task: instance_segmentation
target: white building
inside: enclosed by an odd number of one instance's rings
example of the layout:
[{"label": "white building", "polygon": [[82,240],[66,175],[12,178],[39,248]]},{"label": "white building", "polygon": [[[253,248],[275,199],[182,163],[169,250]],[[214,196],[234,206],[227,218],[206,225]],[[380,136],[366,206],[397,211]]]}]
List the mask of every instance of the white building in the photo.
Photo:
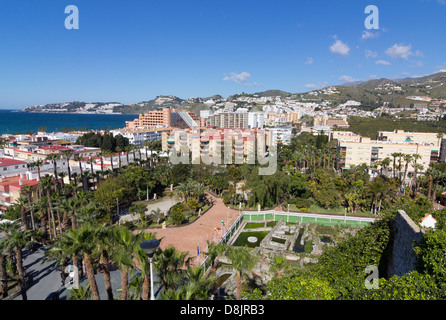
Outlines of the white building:
[{"label": "white building", "polygon": [[280,142],[285,145],[287,145],[290,143],[292,136],[292,132],[293,128],[291,127],[277,127],[275,128],[268,128],[268,129],[270,133],[270,145],[273,144],[277,145]]},{"label": "white building", "polygon": [[248,115],[248,128],[258,128],[263,129],[265,120],[265,116],[264,113],[253,112],[249,112]]},{"label": "white building", "polygon": [[425,217],[422,218],[421,221],[420,225],[425,228],[431,228],[435,229],[436,222],[437,222],[435,218],[430,214],[426,214]]},{"label": "white building", "polygon": [[3,177],[9,177],[16,176],[22,174],[24,174],[28,169],[28,165],[26,162],[14,159],[6,158],[0,158],[0,176]]}]

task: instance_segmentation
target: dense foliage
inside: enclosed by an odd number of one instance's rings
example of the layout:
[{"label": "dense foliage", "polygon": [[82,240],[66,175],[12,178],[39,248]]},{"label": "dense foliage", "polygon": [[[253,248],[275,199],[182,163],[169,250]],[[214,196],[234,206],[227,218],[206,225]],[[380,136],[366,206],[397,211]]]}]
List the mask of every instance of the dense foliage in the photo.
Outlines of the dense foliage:
[{"label": "dense foliage", "polygon": [[115,152],[118,150],[125,150],[125,148],[129,146],[129,140],[121,135],[114,136],[110,133],[106,133],[102,134],[95,132],[90,132],[81,136],[76,140],[76,144],[82,145],[88,147],[95,147],[100,148],[108,151]]}]

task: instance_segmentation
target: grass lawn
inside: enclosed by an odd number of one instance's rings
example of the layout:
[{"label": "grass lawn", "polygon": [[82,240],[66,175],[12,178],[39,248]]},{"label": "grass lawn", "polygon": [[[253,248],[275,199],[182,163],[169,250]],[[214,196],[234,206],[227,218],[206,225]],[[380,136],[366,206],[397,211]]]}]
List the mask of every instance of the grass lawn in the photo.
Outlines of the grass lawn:
[{"label": "grass lawn", "polygon": [[[316,204],[311,205],[309,209],[307,210],[302,210],[297,208],[294,204],[290,204],[290,211],[293,212],[305,212],[314,213],[329,214],[344,215],[345,213],[345,207],[342,206],[337,208],[327,209],[321,207]],[[347,216],[352,216],[375,217],[371,212],[357,212],[353,214],[348,212],[347,211]],[[285,206],[284,209],[285,211]]]},{"label": "grass lawn", "polygon": [[326,209],[319,206],[315,204],[314,204],[309,208],[309,212],[314,213],[318,213],[337,214],[345,214],[345,209],[344,207],[340,207],[331,209]]}]

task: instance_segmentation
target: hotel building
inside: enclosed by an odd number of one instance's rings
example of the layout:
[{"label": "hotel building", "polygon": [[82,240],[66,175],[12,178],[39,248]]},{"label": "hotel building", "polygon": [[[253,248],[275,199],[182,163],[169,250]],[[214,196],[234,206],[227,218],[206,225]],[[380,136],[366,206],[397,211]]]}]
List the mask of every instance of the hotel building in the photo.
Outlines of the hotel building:
[{"label": "hotel building", "polygon": [[141,128],[164,127],[189,128],[192,127],[199,126],[200,121],[200,117],[194,113],[189,111],[177,109],[164,108],[161,110],[155,110],[144,114],[140,114],[139,117],[132,121],[126,121],[126,128],[129,129]]},{"label": "hotel building", "polygon": [[[418,154],[422,157],[416,162],[424,167],[420,172],[422,172],[428,168],[432,160],[432,152],[436,147],[435,145],[426,143],[400,142],[395,142],[375,140],[365,137],[360,137],[359,140],[353,139],[338,140],[338,150],[340,154],[340,168],[344,169],[348,169],[353,165],[357,166],[364,163],[371,167],[378,169],[377,162],[387,158],[393,159],[392,154],[395,153],[409,154],[413,155]],[[408,167],[408,172],[413,172],[414,169],[411,163]]]},{"label": "hotel building", "polygon": [[[267,130],[235,129],[224,129],[220,128],[206,129],[195,128],[193,129],[175,129],[170,132],[162,132],[162,151],[169,152],[175,150],[179,153],[183,147],[192,153],[192,163],[199,163],[201,156],[216,157],[220,159],[220,163],[224,164],[226,157],[230,156],[234,158],[232,163],[243,163],[256,158],[248,158],[257,154],[257,147],[261,146],[262,150],[267,150],[266,148],[271,145],[272,137],[271,132]],[[225,154],[225,141],[229,141],[232,138],[232,151],[230,155]]]}]

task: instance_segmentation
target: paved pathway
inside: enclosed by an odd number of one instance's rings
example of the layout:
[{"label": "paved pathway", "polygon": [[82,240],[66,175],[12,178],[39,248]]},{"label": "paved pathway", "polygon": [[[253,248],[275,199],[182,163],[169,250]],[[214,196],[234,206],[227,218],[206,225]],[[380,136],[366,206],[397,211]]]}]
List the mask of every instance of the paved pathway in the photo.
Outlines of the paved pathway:
[{"label": "paved pathway", "polygon": [[[28,300],[43,300],[51,293],[59,290],[62,284],[60,267],[56,266],[56,262],[48,261],[44,261],[44,254],[38,251],[33,252],[23,249],[23,261],[27,274],[32,278],[32,284],[27,290],[27,296]],[[13,300],[22,300],[22,296],[20,295]]]},{"label": "paved pathway", "polygon": [[[152,210],[156,210],[158,207],[163,213],[167,213],[171,207],[181,201],[180,197],[175,196],[173,197],[167,197],[160,199],[156,201],[146,202],[147,204],[146,214],[150,213]],[[123,222],[128,221],[138,220],[140,215],[136,215],[129,214],[120,216],[120,220]],[[143,203],[145,202],[140,202]]]},{"label": "paved pathway", "polygon": [[[178,250],[182,252],[188,251],[190,256],[196,258],[193,263],[195,266],[197,262],[197,245],[199,246],[200,254],[198,258],[198,263],[202,263],[206,257],[201,253],[207,250],[207,240],[217,242],[227,229],[239,217],[239,211],[230,209],[224,204],[222,199],[206,194],[214,203],[213,207],[192,223],[184,226],[165,228],[167,229],[153,228],[147,229],[144,231],[156,233],[158,239],[163,237],[160,247],[164,249],[172,244]],[[223,218],[224,226],[220,223]],[[218,233],[213,229],[217,227]]]}]

